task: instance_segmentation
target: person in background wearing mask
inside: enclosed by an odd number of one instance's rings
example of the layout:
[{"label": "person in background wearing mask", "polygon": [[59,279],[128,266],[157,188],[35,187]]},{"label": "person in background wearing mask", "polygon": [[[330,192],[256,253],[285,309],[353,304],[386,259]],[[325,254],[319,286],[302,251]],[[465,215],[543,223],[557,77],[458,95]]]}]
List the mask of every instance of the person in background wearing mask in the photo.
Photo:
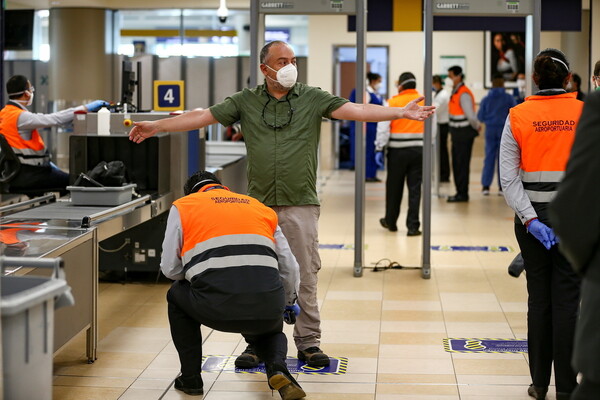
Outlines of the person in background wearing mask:
[{"label": "person in background wearing mask", "polygon": [[452,161],[453,173],[456,190],[456,195],[448,197],[447,202],[469,202],[469,196],[468,191],[469,185],[470,163],[471,159],[473,143],[480,127],[475,110],[475,100],[472,93],[463,82],[464,77],[461,66],[453,66],[448,71],[448,76],[453,82],[453,88],[449,104],[449,124],[452,141]]},{"label": "person in background wearing mask", "polygon": [[[375,141],[377,130],[377,123],[370,122],[366,124],[365,147],[365,178],[366,182],[382,182],[377,176],[377,164],[375,160]],[[378,92],[381,86],[382,78],[380,74],[368,72],[367,77],[366,93],[364,98],[366,103],[370,104],[383,105],[383,100]],[[356,132],[355,122],[350,122],[350,153],[351,165],[354,166],[355,162],[355,130]],[[356,96],[356,91],[354,88],[349,97],[350,102],[355,102]]]},{"label": "person in background wearing mask", "polygon": [[85,111],[94,112],[109,103],[101,100],[97,100],[82,106],[71,108],[50,114],[35,114],[28,111],[27,107],[32,104],[35,90],[28,79],[21,75],[14,75],[7,81],[6,88],[9,100],[7,104],[0,112],[0,134],[4,136],[18,158],[21,165],[18,173],[10,182],[10,191],[17,193],[19,189],[50,189],[65,188],[69,183],[69,174],[59,169],[55,164],[50,161],[50,155],[42,138],[37,129],[63,125],[73,122],[75,111]]},{"label": "person in background wearing mask", "polygon": [[516,83],[517,85],[513,90],[513,97],[515,100],[516,104],[519,104],[525,101],[526,87],[526,78],[524,73],[519,73],[517,77]]},{"label": "person in background wearing mask", "polygon": [[440,182],[449,182],[450,176],[450,167],[448,147],[449,120],[448,111],[448,106],[450,95],[443,87],[444,83],[439,75],[434,75],[432,85],[434,92],[433,105],[436,106],[436,112],[434,116],[436,120],[437,130],[437,134],[439,138],[439,149],[438,153],[439,167],[439,176]]},{"label": "person in background wearing mask", "polygon": [[[129,135],[130,140],[138,143],[160,132],[186,131],[217,123],[227,126],[240,120],[247,150],[248,194],[276,210],[281,228],[300,266],[300,285],[297,302],[302,310],[294,326],[294,339],[298,352],[298,358],[310,366],[319,367],[329,365],[330,359],[320,348],[321,329],[317,297],[317,274],[321,266],[318,250],[318,222],[320,210],[316,188],[319,142],[322,118],[376,122],[401,118],[424,120],[433,114],[435,107],[418,105],[422,98],[409,103],[403,108],[382,106],[371,104],[356,104],[315,87],[297,82],[296,58],[291,46],[281,41],[274,41],[265,45],[260,52],[260,69],[265,78],[264,84],[251,89],[245,89],[226,98],[223,102],[201,110],[194,110],[175,117],[154,121],[136,122]],[[260,360],[250,345],[236,360],[237,368],[254,368]]]},{"label": "person in background wearing mask", "polygon": [[[502,134],[500,156],[500,171],[505,200],[515,212],[514,231],[523,257],[526,274],[528,295],[527,332],[530,371],[532,383],[528,389],[528,394],[538,400],[546,399],[553,364],[557,400],[567,400],[577,385],[576,374],[571,365],[575,328],[579,303],[580,279],[562,254],[548,216],[549,203],[555,197],[565,170],[575,136],[575,132],[584,104],[576,99],[576,95],[565,91],[571,75],[568,62],[564,54],[556,49],[547,49],[540,52],[534,60],[533,79],[540,90],[535,95],[527,97],[525,102],[511,109]],[[580,207],[576,203],[570,207]]]},{"label": "person in background wearing mask", "polygon": [[591,78],[591,86],[593,90],[600,90],[600,60],[595,63],[593,74]]},{"label": "person in background wearing mask", "polygon": [[[385,217],[380,219],[381,226],[393,232],[397,231],[397,220],[399,216],[405,181],[408,188],[408,208],[406,222],[407,236],[421,236],[419,212],[421,197],[423,145],[424,122],[404,119],[396,120],[379,122],[377,127],[376,158],[381,165],[383,165],[383,150],[387,147],[387,167]],[[403,107],[410,102],[423,97],[416,91],[416,78],[411,72],[405,72],[400,75],[398,82],[398,94],[386,102],[392,107]]]},{"label": "person in background wearing mask", "polygon": [[581,78],[578,74],[574,73],[573,73],[571,78],[570,85],[570,92],[575,92],[577,95],[577,99],[581,101],[585,101],[585,93],[581,91],[581,82],[582,82]]},{"label": "person in background wearing mask", "polygon": [[[481,180],[482,186],[482,194],[487,197],[490,193],[490,186],[493,180],[494,172],[499,168],[498,159],[500,141],[505,122],[510,109],[516,105],[513,97],[505,91],[504,84],[504,79],[502,74],[496,74],[493,78],[492,83],[493,87],[489,92],[487,96],[482,99],[477,116],[480,121],[485,124],[485,154],[484,163]],[[498,173],[498,179],[499,195],[502,195],[502,190],[500,184],[500,178]]]}]

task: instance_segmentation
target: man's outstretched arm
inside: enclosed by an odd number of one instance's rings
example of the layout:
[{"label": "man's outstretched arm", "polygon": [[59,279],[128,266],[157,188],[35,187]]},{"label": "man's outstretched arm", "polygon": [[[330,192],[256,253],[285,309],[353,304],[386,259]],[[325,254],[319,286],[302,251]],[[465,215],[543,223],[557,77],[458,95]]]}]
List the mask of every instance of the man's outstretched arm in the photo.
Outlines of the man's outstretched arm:
[{"label": "man's outstretched arm", "polygon": [[194,110],[175,117],[163,119],[155,121],[147,121],[135,122],[129,134],[129,139],[136,143],[140,143],[144,140],[160,132],[166,132],[187,131],[201,128],[218,122],[214,117],[209,109],[203,109],[201,110]]},{"label": "man's outstretched arm", "polygon": [[360,104],[348,102],[343,105],[333,112],[331,116],[336,119],[361,121],[366,122],[374,122],[385,121],[403,118],[422,121],[430,117],[435,111],[435,106],[420,106],[417,104],[425,99],[421,97],[410,102],[404,107],[387,107],[371,104]]}]

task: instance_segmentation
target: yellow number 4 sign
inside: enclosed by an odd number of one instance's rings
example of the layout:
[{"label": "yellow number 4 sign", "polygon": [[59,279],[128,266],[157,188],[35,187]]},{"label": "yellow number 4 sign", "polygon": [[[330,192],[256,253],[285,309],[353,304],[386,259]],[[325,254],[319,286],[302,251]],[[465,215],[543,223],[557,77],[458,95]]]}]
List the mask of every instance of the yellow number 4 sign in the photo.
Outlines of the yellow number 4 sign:
[{"label": "yellow number 4 sign", "polygon": [[184,81],[154,81],[154,105],[153,109],[156,111],[171,111],[184,110]]}]

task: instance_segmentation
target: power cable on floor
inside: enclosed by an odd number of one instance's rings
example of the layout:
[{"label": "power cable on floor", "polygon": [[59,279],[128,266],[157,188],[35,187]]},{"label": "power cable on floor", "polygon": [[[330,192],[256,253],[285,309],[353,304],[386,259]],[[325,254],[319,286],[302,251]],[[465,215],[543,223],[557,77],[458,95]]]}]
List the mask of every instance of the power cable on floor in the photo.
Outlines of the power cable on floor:
[{"label": "power cable on floor", "polygon": [[387,258],[383,258],[372,264],[375,266],[371,267],[363,267],[367,269],[372,269],[372,272],[376,272],[383,271],[390,269],[409,269],[413,270],[418,269],[423,269],[420,267],[410,267],[404,266],[395,261],[393,261]]}]

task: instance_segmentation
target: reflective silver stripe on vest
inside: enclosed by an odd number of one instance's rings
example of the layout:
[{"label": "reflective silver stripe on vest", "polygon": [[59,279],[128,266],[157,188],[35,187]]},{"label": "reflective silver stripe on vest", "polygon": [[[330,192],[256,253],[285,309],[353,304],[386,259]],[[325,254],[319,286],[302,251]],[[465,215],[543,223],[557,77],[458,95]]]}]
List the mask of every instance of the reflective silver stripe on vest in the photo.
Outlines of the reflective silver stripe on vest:
[{"label": "reflective silver stripe on vest", "polygon": [[452,127],[458,127],[456,128],[462,127],[466,127],[470,126],[470,123],[468,119],[462,117],[460,118],[455,118],[451,116],[449,120],[449,126]]},{"label": "reflective silver stripe on vest", "polygon": [[388,143],[388,147],[391,148],[397,148],[418,147],[422,147],[423,145],[423,140],[410,140],[406,141],[391,141]]},{"label": "reflective silver stripe on vest", "polygon": [[237,256],[219,257],[211,258],[195,265],[188,269],[185,274],[186,280],[190,281],[195,276],[209,269],[217,269],[243,266],[250,265],[256,265],[275,268],[278,269],[278,263],[276,259],[272,257],[260,255],[235,255]]},{"label": "reflective silver stripe on vest", "polygon": [[525,192],[528,196],[531,202],[544,203],[548,203],[552,201],[556,195],[558,191],[553,191],[543,192],[539,191],[525,190]]},{"label": "reflective silver stripe on vest", "polygon": [[526,172],[522,170],[520,172],[521,181],[530,183],[545,182],[560,182],[563,178],[566,172],[562,171],[546,171]]},{"label": "reflective silver stripe on vest", "polygon": [[31,165],[35,166],[42,165],[46,165],[49,163],[50,159],[46,149],[36,151],[28,148],[23,149],[13,148],[14,153],[19,157],[19,161],[23,164]]},{"label": "reflective silver stripe on vest", "polygon": [[184,265],[190,262],[194,256],[204,253],[206,251],[211,249],[229,245],[253,245],[253,244],[270,247],[275,252],[274,242],[268,238],[264,236],[256,234],[234,234],[232,235],[225,235],[212,238],[197,244],[183,255],[182,260]]},{"label": "reflective silver stripe on vest", "polygon": [[390,133],[390,140],[388,143],[388,147],[393,148],[403,148],[410,147],[423,146],[423,133]]}]

